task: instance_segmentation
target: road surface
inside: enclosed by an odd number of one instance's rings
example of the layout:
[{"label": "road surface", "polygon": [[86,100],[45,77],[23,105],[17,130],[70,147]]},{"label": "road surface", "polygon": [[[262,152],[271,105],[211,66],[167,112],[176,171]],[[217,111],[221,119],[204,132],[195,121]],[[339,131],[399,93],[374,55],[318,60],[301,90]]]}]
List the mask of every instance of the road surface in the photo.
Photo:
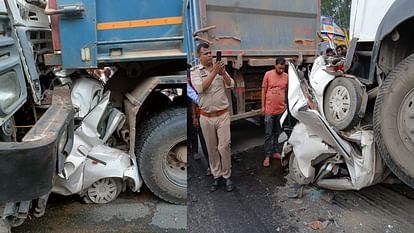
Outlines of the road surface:
[{"label": "road surface", "polygon": [[358,191],[331,191],[311,186],[304,188],[304,196],[300,199],[289,199],[286,194],[291,190],[286,183],[286,169],[281,166],[280,161],[273,159],[269,168],[262,168],[263,154],[263,128],[247,122],[240,122],[232,125],[232,145],[233,151],[232,164],[233,178],[236,188],[233,192],[227,193],[222,185],[215,193],[208,192],[213,178],[205,176],[206,161],[189,159],[190,166],[188,172],[189,195],[188,208],[188,232],[195,233],[230,233],[247,232],[251,233],[272,232],[386,232],[413,232],[414,226],[414,190],[402,184],[387,185],[381,184]]},{"label": "road surface", "polygon": [[157,198],[145,187],[144,187],[141,193],[126,192],[121,194],[114,202],[107,204],[81,204],[81,198],[75,195],[67,197],[56,195],[52,195],[48,203],[45,215],[39,218],[34,218],[26,220],[21,226],[12,229],[12,233],[42,233],[40,232],[73,233],[80,232],[84,233],[135,232],[169,232],[173,233],[186,232],[187,224],[187,207],[184,205],[177,205],[169,204]]}]

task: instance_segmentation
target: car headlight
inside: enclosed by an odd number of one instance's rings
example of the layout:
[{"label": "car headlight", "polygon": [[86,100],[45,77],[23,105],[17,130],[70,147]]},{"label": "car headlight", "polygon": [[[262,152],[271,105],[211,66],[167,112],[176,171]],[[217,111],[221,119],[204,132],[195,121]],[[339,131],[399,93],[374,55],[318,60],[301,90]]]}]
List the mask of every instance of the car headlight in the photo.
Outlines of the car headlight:
[{"label": "car headlight", "polygon": [[11,71],[0,75],[0,115],[6,115],[12,112],[16,102],[19,100],[21,92],[20,85],[17,74],[15,71]]}]

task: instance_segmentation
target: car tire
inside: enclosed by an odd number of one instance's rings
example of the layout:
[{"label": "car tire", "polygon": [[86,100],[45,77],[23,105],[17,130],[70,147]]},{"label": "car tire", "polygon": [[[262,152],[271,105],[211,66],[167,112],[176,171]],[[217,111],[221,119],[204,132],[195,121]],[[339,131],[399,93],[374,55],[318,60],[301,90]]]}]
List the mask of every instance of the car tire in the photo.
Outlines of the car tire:
[{"label": "car tire", "polygon": [[304,176],[299,167],[298,164],[295,154],[293,152],[290,154],[289,163],[289,175],[292,180],[299,184],[304,185],[309,184],[311,181]]},{"label": "car tire", "polygon": [[95,182],[89,187],[85,190],[84,202],[87,203],[104,204],[109,203],[113,201],[118,197],[122,190],[123,184],[123,183],[122,179],[113,177],[106,177]]},{"label": "car tire", "polygon": [[339,77],[341,78],[335,78],[328,86],[325,93],[323,106],[324,114],[328,122],[333,126],[339,130],[347,130],[351,129],[359,123],[360,119],[358,115],[361,106],[362,100],[362,89],[358,82],[351,78]]}]

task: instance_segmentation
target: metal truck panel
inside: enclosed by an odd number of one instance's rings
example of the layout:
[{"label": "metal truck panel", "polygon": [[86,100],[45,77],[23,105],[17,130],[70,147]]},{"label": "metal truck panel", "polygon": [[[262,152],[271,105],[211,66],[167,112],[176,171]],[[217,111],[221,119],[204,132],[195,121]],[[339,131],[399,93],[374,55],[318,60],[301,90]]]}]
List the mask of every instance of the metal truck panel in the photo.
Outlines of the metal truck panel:
[{"label": "metal truck panel", "polygon": [[44,13],[44,9],[22,0],[7,0],[5,2],[8,8],[9,17],[12,19],[12,23],[19,43],[17,44],[23,65],[23,69],[25,73],[28,84],[32,90],[32,96],[35,103],[39,105],[42,97],[42,88],[40,82],[40,76],[44,70],[38,68],[43,66],[43,56],[45,53],[53,51],[48,17]]},{"label": "metal truck panel", "polygon": [[388,9],[389,9],[395,0],[380,0],[382,1],[374,0],[353,0],[351,5],[350,28],[350,38],[357,38],[361,42],[365,41],[370,42],[374,41],[377,30],[379,25]]},{"label": "metal truck panel", "polygon": [[51,33],[50,29],[32,28],[21,26],[16,27],[16,32],[19,39],[23,59],[22,60],[25,65],[26,76],[30,77],[30,82],[34,91],[35,91],[34,96],[36,103],[40,103],[42,96],[42,89],[40,81],[40,76],[41,74],[37,67],[41,65],[43,62],[42,56],[46,53],[53,51],[52,44]]},{"label": "metal truck panel", "polygon": [[196,27],[192,29],[193,33],[211,27],[211,29],[201,32],[196,35],[199,41],[210,41],[214,50],[223,50],[223,56],[236,56],[240,54],[244,56],[263,56],[286,55],[315,55],[317,44],[317,31],[319,31],[319,0],[308,1],[300,0],[289,1],[261,0],[252,1],[246,0],[230,0],[226,1],[212,0],[194,0],[192,6],[199,9],[192,9],[191,12],[199,21],[192,24]]},{"label": "metal truck panel", "polygon": [[58,172],[60,160],[59,155],[63,151],[58,151],[60,139],[66,131],[68,134],[68,141],[64,150],[68,153],[71,149],[70,130],[73,130],[73,109],[71,104],[69,87],[56,87],[53,96],[52,105],[29,132],[25,136],[21,142],[0,142],[0,202],[10,202],[31,200],[39,197],[48,194],[52,188],[53,180],[54,175]]},{"label": "metal truck panel", "polygon": [[[0,77],[2,88],[0,88],[1,92],[0,93],[0,126],[6,121],[26,102],[27,92],[26,85],[23,72],[20,61],[19,55],[15,44],[15,40],[11,37],[6,35],[0,37],[0,71],[1,69]],[[4,22],[1,20],[0,18],[0,22]]]},{"label": "metal truck panel", "polygon": [[138,1],[130,0],[113,1],[109,0],[85,0],[81,1],[69,0],[58,0],[57,9],[71,9],[75,6],[81,6],[86,10],[74,12],[69,10],[59,17],[59,25],[63,64],[65,68],[83,68],[96,67],[100,63],[152,60],[175,59],[184,59],[186,55],[183,45],[184,39],[184,7],[183,0],[142,0]]},{"label": "metal truck panel", "polygon": [[0,14],[3,15],[7,15],[7,9],[4,1],[1,1],[0,4]]},{"label": "metal truck panel", "polygon": [[377,71],[377,63],[379,58],[379,54],[380,48],[382,44],[383,39],[390,33],[400,24],[406,20],[414,17],[414,1],[410,0],[400,0],[394,2],[389,8],[385,14],[381,19],[381,22],[378,27],[377,32],[375,36],[370,65],[370,69],[368,78],[370,83],[374,82],[376,76],[375,72]]}]

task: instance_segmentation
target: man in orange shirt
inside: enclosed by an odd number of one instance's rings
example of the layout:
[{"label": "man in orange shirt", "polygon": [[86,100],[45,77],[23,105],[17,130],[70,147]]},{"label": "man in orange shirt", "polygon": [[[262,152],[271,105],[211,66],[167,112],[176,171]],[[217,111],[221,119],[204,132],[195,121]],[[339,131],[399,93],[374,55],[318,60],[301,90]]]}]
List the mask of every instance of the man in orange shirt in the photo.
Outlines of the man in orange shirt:
[{"label": "man in orange shirt", "polygon": [[280,118],[286,108],[286,96],[288,84],[288,75],[284,72],[285,68],[285,59],[280,57],[276,59],[275,69],[267,71],[263,79],[262,88],[262,111],[265,116],[265,142],[264,146],[265,152],[265,158],[263,162],[263,167],[268,167],[270,164],[270,157],[280,159],[281,147],[278,142],[278,138],[281,131]]}]

